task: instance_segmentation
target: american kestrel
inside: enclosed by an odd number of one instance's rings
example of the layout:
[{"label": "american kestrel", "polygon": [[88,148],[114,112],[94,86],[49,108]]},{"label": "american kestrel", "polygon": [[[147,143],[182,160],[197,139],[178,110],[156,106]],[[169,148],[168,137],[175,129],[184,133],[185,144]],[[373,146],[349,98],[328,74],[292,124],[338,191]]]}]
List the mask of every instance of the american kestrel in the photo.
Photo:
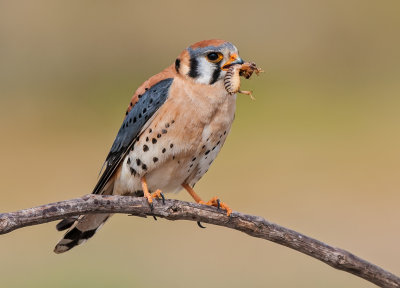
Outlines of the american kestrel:
[{"label": "american kestrel", "polygon": [[[127,109],[125,117],[105,162],[105,168],[92,194],[145,196],[151,206],[154,197],[165,197],[162,193],[177,192],[183,188],[199,203],[221,207],[226,210],[229,216],[231,209],[216,197],[207,202],[203,202],[193,189],[194,185],[204,175],[224,144],[234,119],[236,104],[236,94],[227,92],[224,86],[224,78],[229,68],[236,64],[243,64],[243,60],[239,57],[237,48],[229,42],[222,40],[206,40],[191,45],[181,53],[172,65],[147,80],[136,90]],[[56,226],[59,231],[70,229],[53,249],[57,253],[63,253],[91,238],[110,216],[106,214],[92,214],[63,220]]]}]

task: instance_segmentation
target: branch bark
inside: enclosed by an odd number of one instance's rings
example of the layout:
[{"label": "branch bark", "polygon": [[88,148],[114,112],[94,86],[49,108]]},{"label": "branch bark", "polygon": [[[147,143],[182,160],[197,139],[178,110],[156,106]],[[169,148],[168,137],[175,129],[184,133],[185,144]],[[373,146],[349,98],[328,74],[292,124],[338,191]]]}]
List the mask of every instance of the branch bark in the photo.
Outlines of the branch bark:
[{"label": "branch bark", "polygon": [[145,217],[149,215],[164,218],[170,220],[184,220],[197,221],[226,227],[240,231],[252,236],[268,240],[288,247],[317,259],[337,269],[351,273],[381,287],[400,288],[400,281],[399,277],[342,249],[332,247],[320,241],[270,222],[260,217],[233,212],[229,218],[225,212],[209,206],[175,200],[166,200],[164,205],[161,201],[156,201],[152,211],[146,200],[139,197],[95,195],[91,194],[83,197],[44,205],[9,213],[0,213],[0,234],[5,234],[17,229],[27,226],[36,225],[83,214],[100,213],[122,213]]}]

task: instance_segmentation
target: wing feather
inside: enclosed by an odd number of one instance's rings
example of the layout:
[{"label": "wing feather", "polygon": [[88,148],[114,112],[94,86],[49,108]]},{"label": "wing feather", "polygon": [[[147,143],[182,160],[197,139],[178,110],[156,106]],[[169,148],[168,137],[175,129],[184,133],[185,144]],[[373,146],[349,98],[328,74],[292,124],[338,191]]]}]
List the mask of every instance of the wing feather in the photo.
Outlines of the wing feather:
[{"label": "wing feather", "polygon": [[100,194],[107,183],[112,176],[127,153],[134,143],[140,132],[147,122],[162,105],[168,97],[169,93],[169,89],[173,81],[173,78],[168,78],[160,81],[151,86],[149,89],[145,89],[144,93],[140,97],[136,97],[136,103],[129,109],[116,137],[108,155],[106,159],[105,169],[94,189],[92,193],[95,194]]}]

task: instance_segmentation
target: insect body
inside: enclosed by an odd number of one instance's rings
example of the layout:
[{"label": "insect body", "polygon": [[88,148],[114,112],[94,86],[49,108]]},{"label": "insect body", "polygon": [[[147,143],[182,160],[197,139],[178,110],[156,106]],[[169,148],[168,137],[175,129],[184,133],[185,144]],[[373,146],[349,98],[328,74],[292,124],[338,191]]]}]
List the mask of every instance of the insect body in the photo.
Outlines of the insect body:
[{"label": "insect body", "polygon": [[237,64],[239,65],[232,65],[228,70],[225,76],[224,81],[224,86],[227,92],[231,94],[234,94],[240,91],[240,73],[241,65]]},{"label": "insect body", "polygon": [[249,95],[253,101],[255,99],[252,95],[252,91],[240,91],[240,76],[241,76],[247,79],[251,77],[254,72],[258,75],[262,70],[256,66],[256,64],[252,62],[246,62],[242,64],[233,65],[229,68],[225,76],[224,81],[224,86],[227,92],[231,94],[239,93]]}]

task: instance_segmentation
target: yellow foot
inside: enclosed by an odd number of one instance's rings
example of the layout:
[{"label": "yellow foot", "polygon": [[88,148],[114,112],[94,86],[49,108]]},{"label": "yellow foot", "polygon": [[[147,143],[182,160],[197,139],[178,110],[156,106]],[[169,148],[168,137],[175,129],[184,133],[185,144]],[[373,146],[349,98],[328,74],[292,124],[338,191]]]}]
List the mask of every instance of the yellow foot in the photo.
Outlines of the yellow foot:
[{"label": "yellow foot", "polygon": [[153,199],[158,198],[162,198],[163,202],[164,205],[165,203],[165,198],[163,194],[159,189],[154,192],[151,195],[149,192],[147,182],[145,177],[143,176],[141,179],[142,188],[144,195],[144,197],[146,197],[151,209],[153,209]]},{"label": "yellow foot", "polygon": [[213,206],[217,207],[218,209],[221,208],[227,211],[227,216],[230,216],[231,212],[232,214],[232,209],[226,204],[218,199],[218,197],[213,197],[210,201],[206,202],[203,201],[197,194],[189,184],[183,183],[182,186],[193,198],[197,203],[206,205]]},{"label": "yellow foot", "polygon": [[151,197],[154,199],[162,199],[164,205],[165,203],[165,197],[161,190],[159,189],[158,188],[155,192],[151,193]]},{"label": "yellow foot", "polygon": [[232,210],[226,203],[222,202],[215,196],[207,202],[202,201],[202,200],[198,202],[201,204],[217,207],[219,210],[220,208],[227,211],[227,217],[228,215],[229,217],[232,212]]}]

